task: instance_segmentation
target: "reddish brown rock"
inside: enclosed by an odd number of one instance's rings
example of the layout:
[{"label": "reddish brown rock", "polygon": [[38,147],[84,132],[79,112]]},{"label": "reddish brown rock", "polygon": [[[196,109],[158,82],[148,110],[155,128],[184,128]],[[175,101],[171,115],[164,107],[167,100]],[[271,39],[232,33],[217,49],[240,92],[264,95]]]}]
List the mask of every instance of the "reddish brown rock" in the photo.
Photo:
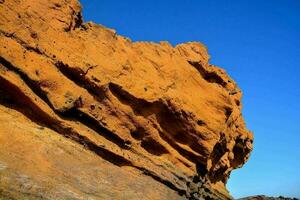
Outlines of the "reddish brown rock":
[{"label": "reddish brown rock", "polygon": [[231,197],[225,187],[226,182],[232,170],[242,166],[247,160],[252,149],[253,135],[246,128],[241,112],[241,91],[225,71],[208,63],[209,57],[205,46],[196,42],[181,44],[173,47],[168,43],[132,42],[127,38],[117,35],[115,31],[90,22],[83,23],[81,15],[81,5],[75,0],[42,0],[38,1],[26,0],[8,0],[0,2],[0,88],[1,92],[0,145],[0,194],[8,198],[19,198],[23,197],[37,198],[88,199],[179,199],[184,198],[199,199],[203,198],[230,199]]}]

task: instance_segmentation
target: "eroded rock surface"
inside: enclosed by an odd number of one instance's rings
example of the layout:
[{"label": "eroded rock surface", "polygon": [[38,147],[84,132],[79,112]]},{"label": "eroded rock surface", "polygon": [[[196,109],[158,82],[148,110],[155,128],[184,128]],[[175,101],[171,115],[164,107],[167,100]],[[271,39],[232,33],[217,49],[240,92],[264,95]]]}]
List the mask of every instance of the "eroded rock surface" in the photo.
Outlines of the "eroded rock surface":
[{"label": "eroded rock surface", "polygon": [[0,2],[0,163],[0,194],[7,198],[84,199],[228,199],[232,198],[225,187],[231,171],[243,165],[247,160],[252,149],[253,135],[246,128],[241,112],[241,91],[224,70],[210,64],[206,46],[196,42],[181,44],[173,47],[168,43],[132,42],[127,38],[117,35],[114,30],[90,22],[83,23],[80,4],[75,0],[6,0]]}]

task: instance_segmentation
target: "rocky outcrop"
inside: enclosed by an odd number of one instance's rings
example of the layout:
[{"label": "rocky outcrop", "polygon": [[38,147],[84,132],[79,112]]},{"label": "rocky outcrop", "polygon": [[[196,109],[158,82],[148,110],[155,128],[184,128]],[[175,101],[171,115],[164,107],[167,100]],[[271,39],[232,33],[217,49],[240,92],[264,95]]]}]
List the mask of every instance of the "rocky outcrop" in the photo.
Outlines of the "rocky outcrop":
[{"label": "rocky outcrop", "polygon": [[263,195],[258,195],[256,196],[252,196],[239,199],[240,200],[299,200],[296,198],[292,198],[280,196],[278,197],[270,197]]},{"label": "rocky outcrop", "polygon": [[90,22],[83,23],[80,4],[75,0],[20,0],[1,0],[0,5],[0,168],[0,194],[6,198],[55,199],[201,199],[231,199],[225,185],[233,169],[240,167],[246,162],[252,149],[253,135],[246,128],[241,112],[241,91],[224,70],[210,64],[206,46],[196,42],[181,44],[174,47],[168,43],[132,42],[127,38],[117,35],[114,30]]}]

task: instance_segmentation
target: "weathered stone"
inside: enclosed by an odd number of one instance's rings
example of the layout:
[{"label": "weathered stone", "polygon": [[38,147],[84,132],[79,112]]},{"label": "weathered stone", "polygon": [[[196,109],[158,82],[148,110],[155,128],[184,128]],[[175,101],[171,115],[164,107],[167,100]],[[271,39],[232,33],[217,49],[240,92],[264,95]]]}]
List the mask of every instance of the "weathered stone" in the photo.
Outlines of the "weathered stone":
[{"label": "weathered stone", "polygon": [[[114,30],[89,22],[83,24],[80,4],[75,0],[58,1],[54,0],[7,0],[0,3],[0,85],[1,95],[0,162],[6,163],[6,168],[1,171],[0,194],[13,197],[48,198],[77,199],[89,197],[97,199],[105,198],[138,199],[160,199],[203,198],[228,199],[232,198],[224,186],[232,170],[242,166],[247,160],[252,149],[253,135],[246,128],[241,112],[241,91],[224,70],[210,64],[206,47],[200,43],[190,42],[173,47],[168,43],[132,42],[127,38],[117,35]],[[198,189],[205,183],[205,195]],[[147,191],[142,196],[139,189],[147,187]],[[98,171],[95,166],[102,167],[103,171]],[[22,174],[29,178],[17,178]],[[29,187],[23,187],[24,180]],[[13,180],[16,184],[10,185]]]}]

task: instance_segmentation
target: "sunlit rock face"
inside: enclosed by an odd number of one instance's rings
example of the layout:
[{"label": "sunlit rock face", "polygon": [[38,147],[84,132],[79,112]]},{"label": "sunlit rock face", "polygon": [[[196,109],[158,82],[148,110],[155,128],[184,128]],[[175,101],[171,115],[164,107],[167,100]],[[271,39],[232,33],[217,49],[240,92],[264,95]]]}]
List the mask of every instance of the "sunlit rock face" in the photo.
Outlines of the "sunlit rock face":
[{"label": "sunlit rock face", "polygon": [[19,199],[25,198],[36,199],[172,199],[231,199],[225,185],[233,169],[241,167],[247,160],[252,149],[253,135],[246,128],[241,112],[241,91],[224,70],[210,64],[206,47],[202,43],[191,42],[178,45],[174,47],[167,42],[156,43],[148,42],[132,42],[127,38],[117,35],[114,30],[90,22],[83,23],[80,3],[75,0],[1,0],[0,5],[0,176],[0,196]]}]

